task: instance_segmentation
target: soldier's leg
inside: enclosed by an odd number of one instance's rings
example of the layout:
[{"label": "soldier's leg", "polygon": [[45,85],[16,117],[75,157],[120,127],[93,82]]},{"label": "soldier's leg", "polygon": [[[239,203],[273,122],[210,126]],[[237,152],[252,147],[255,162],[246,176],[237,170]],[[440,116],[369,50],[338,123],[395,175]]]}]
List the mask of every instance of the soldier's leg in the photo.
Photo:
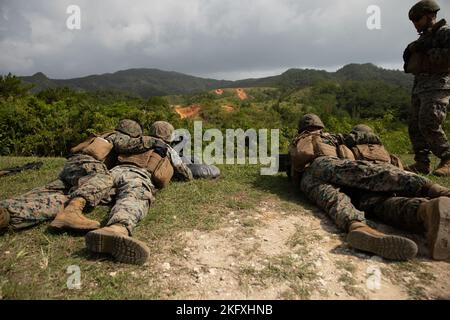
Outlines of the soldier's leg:
[{"label": "soldier's leg", "polygon": [[108,253],[121,262],[137,264],[142,264],[149,258],[150,251],[145,243],[132,238],[130,236],[134,226],[142,220],[148,212],[149,206],[153,198],[153,186],[151,182],[151,177],[144,171],[140,169],[127,166],[118,166],[111,171],[114,178],[114,186],[116,189],[116,202],[111,211],[107,227],[91,232],[86,235],[86,246],[91,251],[99,253]]},{"label": "soldier's leg", "polygon": [[416,174],[404,171],[396,167],[389,165],[382,165],[376,164],[366,161],[356,161],[341,159],[330,157],[319,157],[310,166],[315,178],[320,180],[337,186],[353,188],[374,192],[391,192],[405,196],[421,196],[432,183],[429,179]]},{"label": "soldier's leg", "polygon": [[64,183],[63,184],[59,179],[43,187],[34,189],[27,193],[15,198],[0,201],[0,208],[3,208],[9,214],[9,225],[14,229],[20,229],[32,226],[45,221],[54,219],[58,212],[60,212],[68,201],[68,197],[65,192],[66,191]]},{"label": "soldier's leg", "polygon": [[358,208],[376,217],[385,223],[417,233],[426,233],[427,240],[431,256],[435,259],[440,260],[444,260],[450,258],[450,198],[446,197],[442,197],[430,200],[423,198],[414,198],[392,197],[382,195],[370,194],[362,196],[359,202]]},{"label": "soldier's leg", "polygon": [[375,193],[367,193],[361,196],[356,207],[360,210],[364,211],[370,217],[374,217],[382,222],[386,224],[412,232],[419,233],[423,233],[425,230],[423,222],[418,216],[417,212],[421,204],[428,202],[429,200],[425,198],[419,198],[397,197]]},{"label": "soldier's leg", "polygon": [[424,171],[428,171],[422,173],[429,173],[429,165],[430,162],[429,157],[430,151],[430,147],[427,141],[423,135],[419,127],[419,116],[421,108],[421,100],[418,95],[413,95],[411,102],[411,108],[409,116],[408,131],[415,155],[415,165],[417,170],[410,170],[420,172]]},{"label": "soldier's leg", "polygon": [[67,161],[60,175],[61,180],[64,181],[70,190],[69,195],[71,199],[80,197],[86,200],[86,204],[91,207],[97,206],[109,193],[113,185],[113,179],[109,171],[103,162],[101,162],[88,155],[76,155]]},{"label": "soldier's leg", "polygon": [[435,91],[426,92],[420,95],[421,106],[419,116],[419,129],[434,155],[442,159],[446,159],[450,158],[450,145],[442,126],[445,121],[447,113],[447,108],[450,98],[450,90],[437,90]]},{"label": "soldier's leg", "polygon": [[70,189],[69,194],[70,201],[64,209],[60,211],[50,226],[56,229],[69,229],[81,231],[87,231],[96,229],[100,227],[99,222],[85,217],[82,213],[86,205],[92,208],[98,205],[102,199],[107,197],[113,185],[113,180],[109,171],[103,163],[87,155],[76,155],[68,159],[60,175],[60,177]]},{"label": "soldier's leg", "polygon": [[303,174],[300,185],[303,192],[329,215],[336,223],[341,230],[348,232],[347,241],[350,246],[356,249],[373,253],[389,259],[402,260],[406,260],[414,257],[417,253],[417,245],[409,239],[401,237],[383,234],[371,228],[364,223],[365,220],[363,212],[356,209],[351,202],[350,198],[336,187],[318,180],[314,176],[313,168],[309,167]]},{"label": "soldier's leg", "polygon": [[310,170],[307,170],[302,176],[300,183],[300,189],[310,200],[329,215],[329,216],[336,224],[341,231],[348,232],[350,226],[352,222],[365,222],[364,213],[356,209],[353,205],[350,198],[345,193],[341,192],[339,188],[327,183],[322,182],[314,177]]},{"label": "soldier's leg", "polygon": [[154,190],[150,177],[145,171],[138,169],[134,169],[130,170],[129,167],[122,167],[120,166],[112,170],[112,174],[114,178],[114,186],[116,190],[116,201],[110,212],[109,218],[107,226],[119,223],[125,226],[128,230],[130,234],[135,226],[147,215],[150,205],[154,198],[153,194]]}]

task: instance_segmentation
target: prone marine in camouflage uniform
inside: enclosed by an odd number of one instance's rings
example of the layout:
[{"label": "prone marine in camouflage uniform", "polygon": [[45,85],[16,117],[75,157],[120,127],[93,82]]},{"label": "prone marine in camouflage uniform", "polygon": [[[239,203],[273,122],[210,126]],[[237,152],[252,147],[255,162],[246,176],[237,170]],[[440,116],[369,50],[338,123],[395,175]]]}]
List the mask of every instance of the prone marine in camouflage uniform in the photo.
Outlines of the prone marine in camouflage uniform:
[{"label": "prone marine in camouflage uniform", "polygon": [[109,220],[106,227],[90,232],[86,235],[86,247],[93,252],[110,254],[119,261],[128,263],[141,264],[147,261],[150,253],[149,249],[145,243],[131,237],[132,230],[146,215],[152,202],[157,188],[165,188],[172,178],[183,180],[193,180],[192,174],[188,168],[183,162],[175,150],[170,147],[174,129],[172,125],[162,120],[154,123],[150,129],[150,134],[156,141],[151,149],[143,153],[135,155],[120,154],[118,158],[119,165],[110,170],[114,180],[115,196],[115,203],[109,214]]},{"label": "prone marine in camouflage uniform", "polygon": [[412,172],[428,174],[431,170],[429,157],[430,151],[442,160],[439,165],[432,173],[438,176],[450,176],[450,144],[442,127],[445,122],[450,96],[450,28],[444,19],[437,21],[437,13],[440,9],[439,5],[433,0],[423,0],[414,5],[409,12],[409,17],[420,35],[419,39],[409,44],[404,53],[405,72],[415,74],[415,79],[412,94],[412,107],[409,122],[409,132],[415,155],[415,163],[405,169]]},{"label": "prone marine in camouflage uniform", "polygon": [[52,223],[53,228],[66,228],[83,231],[96,229],[100,226],[98,222],[87,218],[81,214],[85,206],[95,207],[104,198],[108,195],[113,185],[113,179],[105,163],[106,158],[114,160],[114,153],[122,153],[141,152],[147,148],[150,141],[141,137],[142,129],[137,122],[130,120],[121,120],[115,130],[94,139],[92,138],[72,149],[72,154],[67,161],[57,180],[44,187],[37,188],[21,196],[11,199],[0,201],[0,229],[10,226],[16,230],[35,225],[41,222],[54,219]]},{"label": "prone marine in camouflage uniform", "polygon": [[[450,219],[450,198],[446,197],[441,197],[433,199],[429,199],[424,197],[404,197],[398,196],[394,193],[362,192],[359,190],[349,190],[349,194],[356,208],[364,212],[368,218],[375,218],[389,225],[412,232],[421,234],[425,233],[427,237],[431,257],[437,260],[443,260],[450,257],[450,248],[449,244],[450,236],[450,230],[445,230],[448,228]],[[352,133],[344,138],[345,144],[353,149],[355,157],[359,160],[363,160],[381,164],[385,163],[388,167],[392,164],[401,169],[403,166],[400,160],[395,156],[388,153],[381,144],[381,141],[371,128],[365,125],[358,125],[353,128]],[[439,230],[433,230],[433,224],[430,220],[441,221],[434,224],[440,227]],[[435,237],[440,240],[432,239]]]},{"label": "prone marine in camouflage uniform", "polygon": [[[299,134],[290,145],[289,150],[291,166],[291,176],[298,185],[303,193],[330,216],[341,230],[348,233],[347,240],[349,245],[357,249],[377,254],[388,259],[407,260],[417,255],[417,245],[412,241],[403,237],[383,234],[367,226],[364,213],[356,208],[352,203],[352,199],[342,189],[355,189],[365,192],[393,193],[407,197],[424,197],[437,198],[441,196],[450,196],[450,190],[433,183],[426,178],[407,172],[388,164],[376,164],[369,161],[355,160],[353,153],[344,145],[341,137],[323,132],[324,126],[318,115],[308,114],[299,119]],[[433,221],[433,229],[438,236],[442,234],[438,232],[448,227],[449,221]],[[439,246],[441,238],[436,237],[436,242]]]}]

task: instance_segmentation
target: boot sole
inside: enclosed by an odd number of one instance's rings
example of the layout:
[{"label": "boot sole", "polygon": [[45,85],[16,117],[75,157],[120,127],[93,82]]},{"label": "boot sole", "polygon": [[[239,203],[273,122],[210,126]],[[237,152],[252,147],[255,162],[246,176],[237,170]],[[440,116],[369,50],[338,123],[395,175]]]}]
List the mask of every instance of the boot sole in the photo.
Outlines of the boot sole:
[{"label": "boot sole", "polygon": [[150,252],[147,246],[142,242],[129,237],[107,231],[98,230],[96,231],[91,231],[85,236],[86,246],[90,251],[97,253],[107,253],[112,255],[117,261],[132,264],[143,264],[149,259]]},{"label": "boot sole", "polygon": [[387,259],[394,260],[408,260],[414,258],[417,254],[418,248],[415,242],[404,237],[388,235],[378,237],[363,231],[356,230],[349,233],[347,237],[347,241],[353,248],[372,253]]},{"label": "boot sole", "polygon": [[450,198],[442,197],[437,199],[438,201],[434,202],[431,225],[432,229],[428,231],[428,239],[430,247],[430,252],[433,259],[438,260],[447,260],[450,256]]},{"label": "boot sole", "polygon": [[50,225],[50,228],[56,230],[66,230],[64,229],[84,232],[88,232],[100,228],[100,223],[95,227],[91,227],[81,226],[73,224],[71,224],[65,221],[59,220],[53,220]]}]

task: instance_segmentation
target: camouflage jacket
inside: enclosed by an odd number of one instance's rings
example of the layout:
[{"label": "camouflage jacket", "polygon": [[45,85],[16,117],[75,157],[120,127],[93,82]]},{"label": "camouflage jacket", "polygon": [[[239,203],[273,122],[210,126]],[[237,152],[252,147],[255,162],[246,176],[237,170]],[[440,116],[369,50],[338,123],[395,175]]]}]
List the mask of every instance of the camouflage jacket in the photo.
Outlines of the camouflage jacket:
[{"label": "camouflage jacket", "polygon": [[340,135],[339,136],[339,141],[344,143],[348,148],[352,148],[356,146],[356,145],[367,144],[373,144],[380,145],[382,144],[380,139],[377,135],[373,133],[361,132],[351,132],[350,134]]},{"label": "camouflage jacket", "polygon": [[116,131],[110,135],[106,138],[109,142],[113,144],[115,153],[120,154],[138,154],[146,151],[150,149],[153,145],[155,140],[150,137],[144,136],[136,138],[133,138],[121,132]]},{"label": "camouflage jacket", "polygon": [[[421,34],[420,38],[409,45],[405,52],[405,63],[408,63],[408,58],[412,51],[416,51],[423,52],[428,60],[432,64],[445,64],[450,65],[450,27],[443,18],[431,29]],[[415,75],[413,94],[417,94],[428,91],[437,90],[450,90],[450,72],[434,73],[423,72]]]}]

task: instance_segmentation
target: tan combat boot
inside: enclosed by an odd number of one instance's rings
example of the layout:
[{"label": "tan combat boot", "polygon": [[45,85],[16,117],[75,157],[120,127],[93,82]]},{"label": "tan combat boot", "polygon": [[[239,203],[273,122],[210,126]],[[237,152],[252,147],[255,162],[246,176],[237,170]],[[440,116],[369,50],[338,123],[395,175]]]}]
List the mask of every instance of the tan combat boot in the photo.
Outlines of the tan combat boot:
[{"label": "tan combat boot", "polygon": [[83,210],[86,204],[86,199],[79,197],[77,198],[73,198],[65,208],[65,209],[58,213],[57,215],[50,225],[53,229],[70,229],[78,231],[87,231],[94,230],[100,228],[100,222],[86,218],[82,213]]},{"label": "tan combat boot", "polygon": [[126,227],[120,224],[115,224],[113,225],[89,232],[85,237],[86,246],[88,250],[97,253],[107,253],[113,256],[117,261],[125,263],[136,264],[143,264],[149,259],[150,251],[146,244],[130,237]]},{"label": "tan combat boot", "polygon": [[446,176],[450,176],[450,158],[446,159],[442,159],[438,167],[433,171],[433,175],[442,177]]},{"label": "tan combat boot", "polygon": [[357,249],[375,254],[384,258],[394,260],[406,260],[414,258],[418,251],[417,245],[412,241],[403,237],[384,234],[373,229],[361,222],[353,222],[350,227],[347,237],[347,241],[350,246]]},{"label": "tan combat boot", "polygon": [[416,162],[413,164],[405,167],[404,170],[418,174],[424,174],[426,175],[430,173],[431,171],[431,166],[429,162]]},{"label": "tan combat boot", "polygon": [[0,208],[0,231],[7,228],[9,225],[10,219],[10,215],[7,209],[3,208]]},{"label": "tan combat boot", "polygon": [[433,198],[431,199],[442,197],[450,197],[450,189],[435,183],[431,183],[423,187],[423,192],[422,192],[424,197]]},{"label": "tan combat boot", "polygon": [[419,220],[423,221],[426,229],[426,234],[431,257],[436,260],[444,260],[450,258],[450,198],[445,197],[441,197],[421,204],[417,212]]}]

